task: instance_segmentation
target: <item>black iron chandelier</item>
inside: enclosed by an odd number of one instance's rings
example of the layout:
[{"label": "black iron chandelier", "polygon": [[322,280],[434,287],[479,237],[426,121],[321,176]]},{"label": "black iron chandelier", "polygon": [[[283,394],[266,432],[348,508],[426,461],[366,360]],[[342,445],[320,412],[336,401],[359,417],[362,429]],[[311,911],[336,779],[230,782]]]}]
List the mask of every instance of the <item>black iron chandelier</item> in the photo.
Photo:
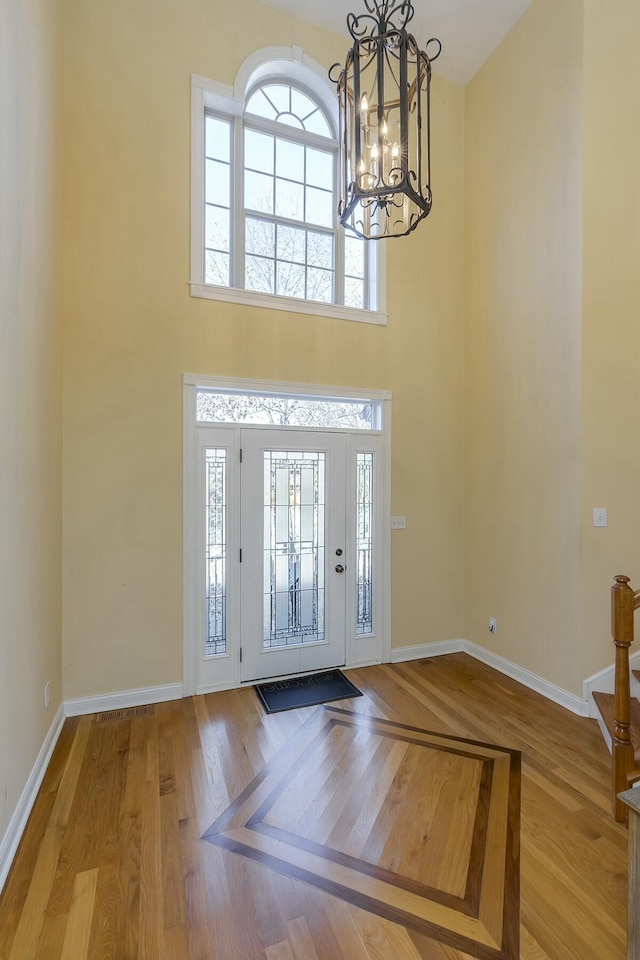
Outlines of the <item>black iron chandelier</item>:
[{"label": "black iron chandelier", "polygon": [[[430,98],[431,64],[441,53],[441,41],[432,38],[421,51],[414,36],[405,29],[415,12],[411,0],[364,0],[366,13],[347,15],[347,25],[354,42],[343,66],[336,64],[330,69],[330,77],[337,85],[340,110],[339,150],[340,186],[339,219],[345,227],[364,239],[379,239],[402,236],[412,232],[431,210],[432,200],[430,181]],[[430,56],[425,52],[432,44],[435,52]]]}]

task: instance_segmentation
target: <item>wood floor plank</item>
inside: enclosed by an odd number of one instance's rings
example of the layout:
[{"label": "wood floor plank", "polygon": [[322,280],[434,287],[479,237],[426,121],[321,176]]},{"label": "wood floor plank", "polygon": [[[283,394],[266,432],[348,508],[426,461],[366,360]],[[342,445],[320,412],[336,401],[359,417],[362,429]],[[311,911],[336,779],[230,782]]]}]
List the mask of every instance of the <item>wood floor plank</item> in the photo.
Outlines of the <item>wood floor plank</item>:
[{"label": "wood floor plank", "polygon": [[530,960],[554,960],[551,956],[544,951],[534,938],[525,924],[523,924],[521,932],[522,946],[523,954]]},{"label": "wood floor plank", "polygon": [[349,731],[342,727],[338,727],[329,734],[326,742],[314,756],[313,769],[303,769],[287,794],[286,799],[276,803],[266,818],[266,822],[285,825],[302,836],[311,837],[317,823],[340,784],[349,751],[353,746],[353,739]]},{"label": "wood floor plank", "polygon": [[295,960],[290,944],[286,941],[282,942],[266,948],[266,954],[267,960]]},{"label": "wood floor plank", "polygon": [[68,918],[68,914],[60,913],[53,915],[46,915],[37,941],[31,948],[33,960],[60,960],[63,948]]},{"label": "wood floor plank", "polygon": [[[362,764],[355,765],[351,760],[349,776],[350,788],[348,792],[342,788],[343,795],[348,799],[336,817],[334,826],[326,838],[327,845],[344,853],[348,853],[348,840],[359,820],[364,798],[370,795],[393,748],[394,742],[389,738],[375,736],[369,733],[370,743],[365,750],[361,749],[357,752],[362,755]],[[357,743],[359,733],[353,741]]]},{"label": "wood floor plank", "polygon": [[143,786],[141,809],[140,880],[140,903],[139,954],[140,960],[164,960],[164,912],[163,879],[161,849],[162,832],[160,810],[160,781],[157,727],[157,717],[134,719],[133,726],[140,725],[140,735],[144,740],[146,748],[146,774]]},{"label": "wood floor plank", "polygon": [[[200,735],[200,749],[192,751],[192,769],[191,773],[201,834],[225,808],[233,797],[237,795],[251,778],[251,770],[247,771],[243,779],[241,774],[230,776],[231,786],[227,786],[225,771],[225,758],[230,752],[230,742],[224,723],[215,723],[208,713],[206,698],[195,698],[194,708]],[[246,758],[243,754],[242,760],[246,763]]]},{"label": "wood floor plank", "polygon": [[392,958],[396,960],[422,960],[407,930],[401,926],[381,919],[373,914],[362,911],[353,911],[351,918],[370,960],[388,960]]},{"label": "wood floor plank", "polygon": [[[312,939],[320,960],[361,960],[360,955],[349,953],[349,945],[336,930],[330,920],[331,910],[337,901],[331,896],[316,893],[306,888],[306,894],[305,899],[306,907],[304,915],[310,931]],[[362,960],[367,960],[366,955]]]},{"label": "wood floor plank", "polygon": [[98,875],[98,868],[78,873],[74,883],[72,899],[66,927],[61,960],[88,960],[89,939],[92,923]]},{"label": "wood floor plank", "polygon": [[211,856],[208,845],[201,843],[196,818],[192,817],[181,821],[180,826],[182,857],[184,870],[185,900],[188,927],[190,960],[204,960],[217,957],[213,934],[214,918],[215,914],[210,904],[203,862],[203,853]]},{"label": "wood floor plank", "polygon": [[141,858],[142,803],[146,773],[146,746],[143,739],[146,726],[127,721],[127,731],[129,735],[125,789],[120,812],[119,834],[122,853],[118,878],[118,943],[121,957],[132,960],[138,956],[140,917],[140,880]]},{"label": "wood floor plank", "polygon": [[410,745],[400,742],[393,742],[375,781],[368,792],[362,798],[361,806],[354,824],[343,844],[344,852],[355,857],[362,857],[366,845],[378,822],[378,818],[407,753]]},{"label": "wood floor plank", "polygon": [[299,917],[292,921],[289,921],[286,925],[288,940],[292,949],[294,960],[319,960],[313,941],[312,935],[305,917]]},{"label": "wood floor plank", "polygon": [[336,898],[332,898],[326,909],[329,922],[336,937],[343,946],[345,954],[350,960],[369,960],[369,954],[352,919],[352,915],[357,909],[348,905]]},{"label": "wood floor plank", "polygon": [[173,741],[171,736],[160,736],[160,726],[158,729],[158,748],[159,770],[160,796],[176,793],[176,781],[175,760],[173,750]]},{"label": "wood floor plank", "polygon": [[483,884],[479,914],[486,928],[496,941],[500,942],[503,925],[503,910],[505,883],[504,863],[507,851],[508,837],[505,825],[509,801],[509,790],[508,785],[510,768],[509,759],[494,763],[493,784],[499,787],[492,791],[490,804],[487,840],[484,862],[484,870],[493,881],[491,885]]},{"label": "wood floor plank", "polygon": [[125,725],[117,723],[91,724],[90,729],[73,805],[70,811],[68,828],[61,848],[57,872],[47,907],[47,913],[52,916],[69,913],[75,877],[80,873],[98,866],[101,849],[117,840],[119,812],[124,776],[124,761],[128,734]]},{"label": "wood floor plank", "polygon": [[[195,815],[195,803],[191,775],[191,759],[193,750],[199,748],[199,737],[197,737],[197,724],[193,707],[193,698],[189,697],[181,701],[171,702],[171,736],[176,786],[177,809],[179,821]],[[194,743],[194,733],[197,738]]]},{"label": "wood floor plank", "polygon": [[[225,855],[224,859],[227,867],[227,875],[231,888],[233,888],[234,874],[240,874],[241,883],[246,891],[245,908],[250,907],[259,942],[266,946],[272,946],[286,939],[286,928],[280,907],[278,885],[270,882],[271,877],[264,877],[264,882],[259,881],[259,875],[264,873],[263,869],[255,864],[237,857]],[[252,947],[258,947],[255,942]]]},{"label": "wood floor plank", "polygon": [[160,850],[162,869],[163,923],[164,930],[177,926],[186,925],[186,910],[184,894],[184,875],[176,794],[172,793],[160,796]]},{"label": "wood floor plank", "polygon": [[165,956],[171,960],[190,960],[189,945],[189,929],[187,924],[164,930],[164,934]]},{"label": "wood floor plank", "polygon": [[309,838],[321,843],[325,843],[331,846],[333,842],[339,843],[342,835],[348,833],[347,824],[352,813],[347,808],[350,795],[341,788],[341,778],[347,770],[351,782],[356,782],[367,776],[370,762],[379,746],[375,738],[364,730],[359,732],[352,742],[352,750],[342,756],[339,771],[336,767],[337,776],[332,785],[332,794],[330,800],[309,831]]},{"label": "wood floor plank", "polygon": [[92,928],[89,941],[89,954],[92,960],[113,960],[118,956],[119,916],[119,879],[122,860],[122,846],[120,842],[105,845],[99,861]]}]

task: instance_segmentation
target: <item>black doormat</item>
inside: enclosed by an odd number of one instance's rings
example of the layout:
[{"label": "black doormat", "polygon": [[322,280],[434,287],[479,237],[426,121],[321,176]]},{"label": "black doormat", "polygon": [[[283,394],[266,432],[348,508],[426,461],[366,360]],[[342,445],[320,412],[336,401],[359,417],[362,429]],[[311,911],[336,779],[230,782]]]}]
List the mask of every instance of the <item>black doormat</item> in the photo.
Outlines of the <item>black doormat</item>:
[{"label": "black doormat", "polygon": [[278,680],[256,685],[255,689],[267,713],[274,713],[363,695],[339,670],[335,669],[287,680]]}]

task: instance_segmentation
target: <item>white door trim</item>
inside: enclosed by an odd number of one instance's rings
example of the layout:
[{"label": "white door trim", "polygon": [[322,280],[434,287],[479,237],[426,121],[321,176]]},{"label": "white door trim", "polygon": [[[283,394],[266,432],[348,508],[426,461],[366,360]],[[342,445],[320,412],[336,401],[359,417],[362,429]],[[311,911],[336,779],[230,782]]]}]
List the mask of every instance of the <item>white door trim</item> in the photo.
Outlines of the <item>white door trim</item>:
[{"label": "white door trim", "polygon": [[[196,535],[198,520],[198,457],[200,428],[237,429],[239,424],[198,424],[196,418],[196,397],[198,388],[304,397],[325,397],[329,399],[368,399],[378,402],[382,411],[380,431],[339,431],[349,435],[348,450],[366,449],[375,439],[379,460],[379,475],[382,482],[382,494],[379,500],[379,570],[380,588],[377,595],[378,614],[375,652],[367,651],[362,640],[347,632],[346,667],[356,667],[381,662],[391,662],[391,648],[391,396],[391,391],[324,385],[214,377],[206,375],[183,374],[183,691],[185,696],[217,689],[226,689],[240,685],[239,660],[233,674],[218,684],[198,690],[197,680],[199,579]],[[303,428],[310,433],[314,428]],[[288,429],[278,425],[277,430]]]}]

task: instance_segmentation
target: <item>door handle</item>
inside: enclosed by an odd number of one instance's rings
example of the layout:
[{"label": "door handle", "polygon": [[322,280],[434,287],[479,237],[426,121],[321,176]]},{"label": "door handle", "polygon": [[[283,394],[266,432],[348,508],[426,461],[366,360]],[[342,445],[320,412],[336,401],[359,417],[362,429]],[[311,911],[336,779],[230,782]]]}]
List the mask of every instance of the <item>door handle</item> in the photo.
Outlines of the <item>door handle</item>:
[{"label": "door handle", "polygon": [[345,567],[341,564],[337,564],[335,568],[335,571],[340,574],[344,573]]}]

